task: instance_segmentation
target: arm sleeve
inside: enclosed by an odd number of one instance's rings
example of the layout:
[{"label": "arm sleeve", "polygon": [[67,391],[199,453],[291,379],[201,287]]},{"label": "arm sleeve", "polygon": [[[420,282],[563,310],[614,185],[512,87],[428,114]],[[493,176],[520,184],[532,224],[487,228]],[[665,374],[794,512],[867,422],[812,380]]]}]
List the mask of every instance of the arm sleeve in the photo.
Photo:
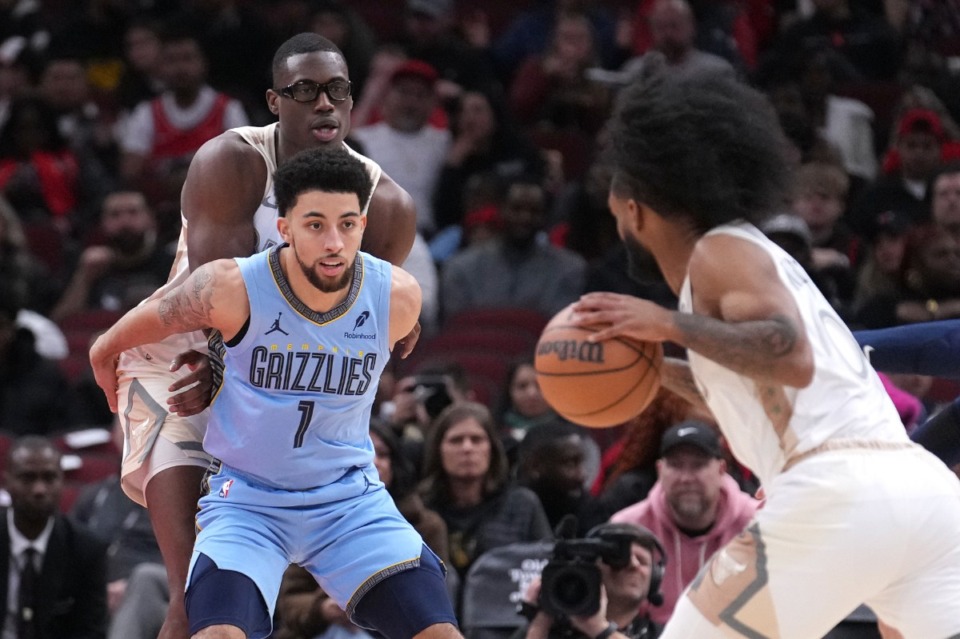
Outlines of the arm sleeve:
[{"label": "arm sleeve", "polygon": [[913,374],[960,379],[960,319],[906,325],[883,329],[858,331],[854,335],[861,347],[865,350],[874,368],[883,372]]}]

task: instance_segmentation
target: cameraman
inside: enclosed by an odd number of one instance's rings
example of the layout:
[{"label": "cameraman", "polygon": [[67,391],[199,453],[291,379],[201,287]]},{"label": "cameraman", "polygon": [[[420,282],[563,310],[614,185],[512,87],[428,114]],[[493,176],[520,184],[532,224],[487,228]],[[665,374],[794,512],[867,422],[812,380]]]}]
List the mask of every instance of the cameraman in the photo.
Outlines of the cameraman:
[{"label": "cameraman", "polygon": [[663,629],[649,618],[645,601],[657,606],[662,601],[659,591],[659,584],[663,576],[665,556],[658,540],[647,529],[629,524],[605,523],[588,532],[587,538],[630,544],[629,560],[626,566],[619,568],[609,565],[603,556],[595,561],[601,575],[599,610],[588,616],[553,617],[541,607],[541,579],[535,579],[530,585],[521,606],[521,612],[530,622],[513,634],[513,639],[656,639]]}]

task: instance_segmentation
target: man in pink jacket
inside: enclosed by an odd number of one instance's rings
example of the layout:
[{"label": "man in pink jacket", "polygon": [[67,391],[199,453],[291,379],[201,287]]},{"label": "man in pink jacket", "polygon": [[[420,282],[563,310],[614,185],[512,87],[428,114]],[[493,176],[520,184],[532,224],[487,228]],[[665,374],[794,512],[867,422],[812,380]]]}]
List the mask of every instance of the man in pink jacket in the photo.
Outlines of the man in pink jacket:
[{"label": "man in pink jacket", "polygon": [[706,423],[694,420],[687,420],[668,429],[663,435],[657,468],[659,478],[647,498],[612,515],[611,522],[640,525],[649,529],[662,541],[668,559],[661,589],[664,601],[663,605],[651,609],[650,617],[658,623],[665,623],[671,616],[679,596],[712,554],[743,530],[761,503],[744,492],[727,472],[718,433]]}]

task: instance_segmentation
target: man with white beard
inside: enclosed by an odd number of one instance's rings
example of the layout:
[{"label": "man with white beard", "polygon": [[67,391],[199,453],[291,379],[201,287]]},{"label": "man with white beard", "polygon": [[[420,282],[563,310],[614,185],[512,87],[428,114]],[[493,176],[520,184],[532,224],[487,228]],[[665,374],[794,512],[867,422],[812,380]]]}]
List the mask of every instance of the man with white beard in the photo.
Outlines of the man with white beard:
[{"label": "man with white beard", "polygon": [[673,426],[665,432],[661,440],[660,458],[657,462],[658,479],[647,498],[614,514],[610,522],[635,524],[647,528],[662,541],[668,561],[661,588],[664,604],[650,609],[650,617],[658,623],[665,623],[671,616],[679,596],[711,555],[738,534],[753,516],[760,503],[741,490],[735,480],[728,474],[718,432],[708,424],[695,420],[687,420]]}]

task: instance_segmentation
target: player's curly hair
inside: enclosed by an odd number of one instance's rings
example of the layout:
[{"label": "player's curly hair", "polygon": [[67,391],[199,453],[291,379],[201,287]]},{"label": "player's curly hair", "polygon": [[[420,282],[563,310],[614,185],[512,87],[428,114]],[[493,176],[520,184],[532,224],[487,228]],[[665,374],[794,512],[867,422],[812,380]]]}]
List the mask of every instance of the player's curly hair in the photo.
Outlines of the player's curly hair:
[{"label": "player's curly hair", "polygon": [[276,77],[286,69],[286,60],[295,55],[318,52],[329,52],[337,54],[341,59],[345,60],[343,53],[332,41],[316,33],[305,32],[293,36],[280,45],[274,55],[271,66],[272,75],[275,83]]},{"label": "player's curly hair", "polygon": [[371,195],[373,187],[371,179],[363,162],[342,148],[331,150],[317,148],[302,151],[280,166],[274,174],[274,189],[279,216],[284,217],[302,193],[314,190],[331,193],[356,193],[362,211]]},{"label": "player's curly hair", "polygon": [[761,93],[736,80],[702,74],[683,79],[670,77],[661,54],[648,54],[640,77],[620,94],[616,111],[610,121],[606,156],[614,170],[612,190],[615,195],[634,199],[664,217],[685,217],[701,232],[737,219],[759,222],[780,204],[788,184],[789,173],[785,154],[786,142],[773,108]]}]

